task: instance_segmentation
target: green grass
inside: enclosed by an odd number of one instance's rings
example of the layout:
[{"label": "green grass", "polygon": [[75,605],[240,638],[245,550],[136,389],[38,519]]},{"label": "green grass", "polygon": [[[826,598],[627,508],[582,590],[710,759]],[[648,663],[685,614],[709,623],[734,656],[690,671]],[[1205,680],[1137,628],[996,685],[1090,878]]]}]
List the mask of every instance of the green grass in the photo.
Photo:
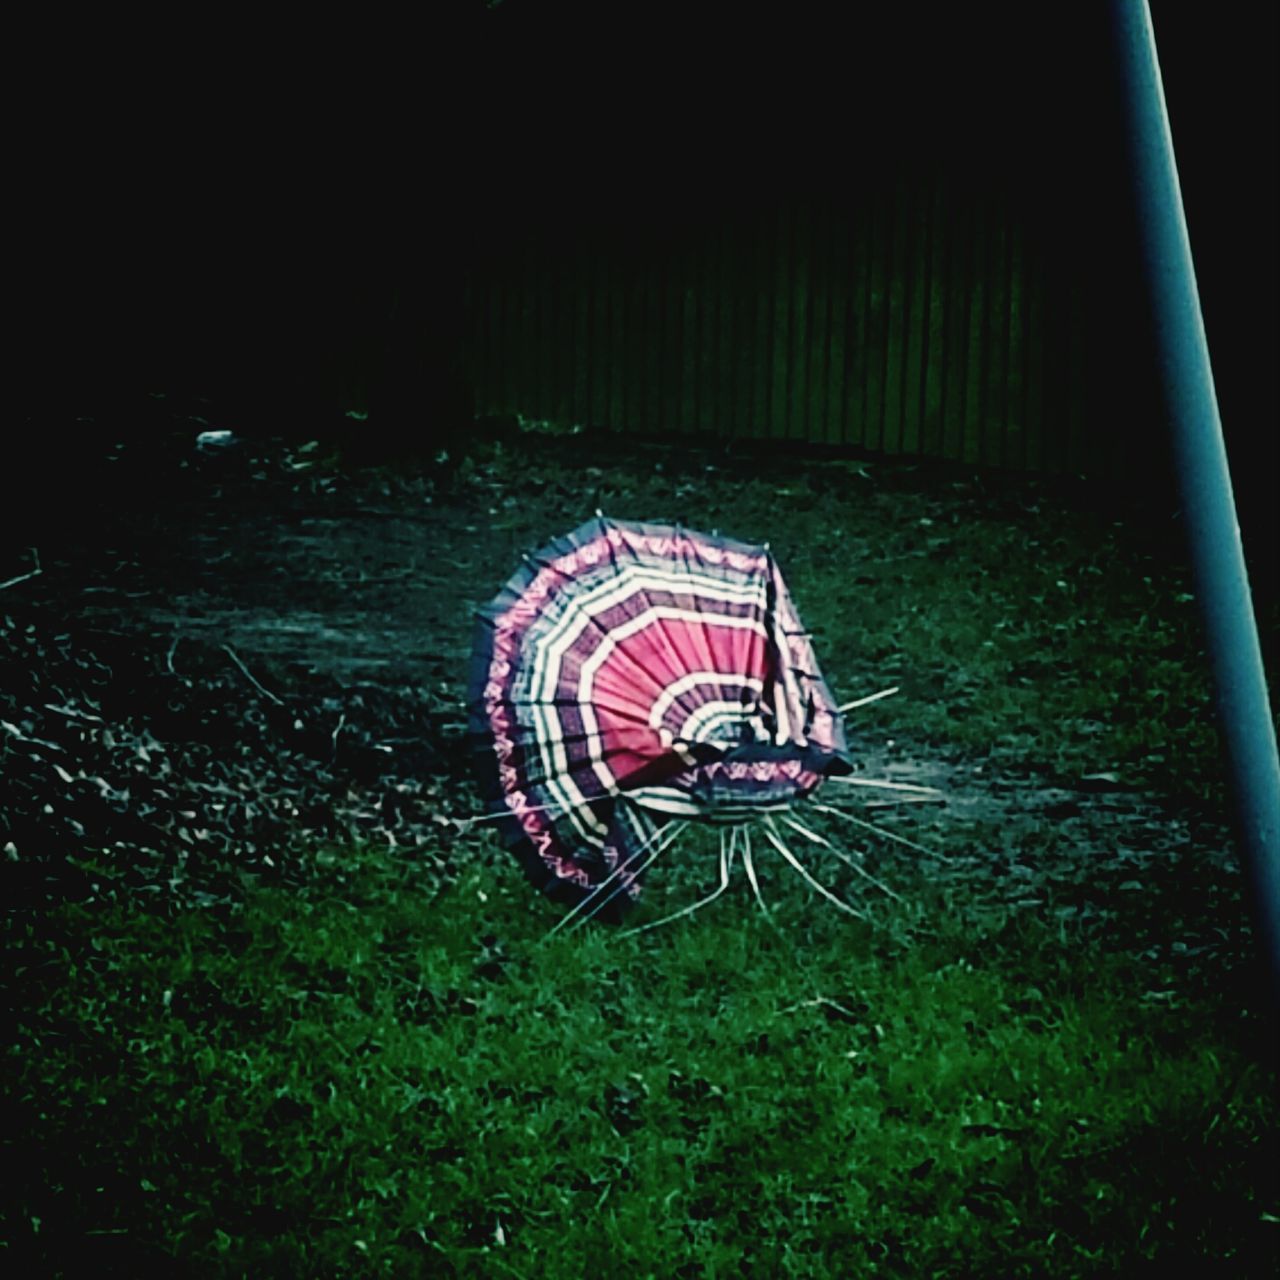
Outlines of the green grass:
[{"label": "green grass", "polygon": [[959,893],[924,880],[873,928],[815,904],[800,883],[775,875],[766,886],[780,925],[775,932],[741,891],[687,922],[631,938],[603,928],[546,938],[553,911],[531,895],[483,841],[473,871],[436,893],[413,865],[386,852],[350,851],[320,867],[306,890],[262,886],[228,909],[168,916],[97,904],[64,907],[40,923],[9,919],[7,943],[21,982],[7,1070],[10,1116],[2,1233],[10,1258],[56,1270],[90,1247],[96,1274],[131,1274],[166,1260],[194,1275],[737,1276],[1130,1276],[1169,1259],[1214,1261],[1214,1275],[1257,1275],[1275,1246],[1277,1205],[1266,1198],[1265,1135],[1276,1119],[1266,1072],[1249,1054],[1259,1030],[1206,977],[1167,1002],[1164,963],[1078,942],[1032,913],[970,913]]},{"label": "green grass", "polygon": [[[1174,1261],[1211,1276],[1271,1276],[1277,1256],[1274,1030],[1248,1008],[1240,875],[1224,852],[1220,755],[1188,577],[1162,537],[1056,500],[1030,481],[993,496],[976,480],[859,464],[740,467],[716,455],[657,451],[620,464],[494,444],[427,497],[449,515],[431,530],[435,555],[461,563],[440,633],[421,637],[424,652],[464,653],[471,605],[493,593],[524,550],[575,526],[597,505],[618,518],[673,519],[750,540],[770,538],[839,699],[901,684],[901,696],[865,708],[850,727],[853,750],[984,767],[1015,795],[995,807],[930,813],[931,839],[955,860],[943,873],[882,850],[872,862],[905,901],[875,901],[872,925],[840,915],[776,865],[764,885],[778,928],[761,917],[742,885],[692,920],[630,938],[603,927],[547,938],[558,913],[530,891],[491,835],[440,829],[456,879],[440,881],[441,849],[337,848],[318,853],[303,883],[242,885],[235,867],[208,871],[225,904],[196,911],[125,896],[0,915],[11,980],[0,1171],[0,1262],[11,1275],[614,1277],[1072,1277],[1165,1275]],[[1130,786],[1151,815],[1121,830],[1100,810],[1060,821],[1016,793],[1019,778],[1064,785],[1102,771]],[[660,870],[677,904],[714,879],[712,849],[698,833]],[[107,868],[115,855],[86,849],[83,864]],[[259,674],[282,690],[288,674],[262,663]],[[1275,653],[1274,611],[1263,644]]]}]

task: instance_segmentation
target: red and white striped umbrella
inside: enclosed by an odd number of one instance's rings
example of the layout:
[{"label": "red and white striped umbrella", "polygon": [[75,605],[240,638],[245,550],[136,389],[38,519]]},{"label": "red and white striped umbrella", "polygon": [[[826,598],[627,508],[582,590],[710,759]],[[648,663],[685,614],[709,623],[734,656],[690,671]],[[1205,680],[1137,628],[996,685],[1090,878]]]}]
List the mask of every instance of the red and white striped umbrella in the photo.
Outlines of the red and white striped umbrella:
[{"label": "red and white striped umbrella", "polygon": [[607,888],[612,915],[637,896],[639,870],[664,845],[672,818],[739,823],[761,812],[788,808],[831,775],[850,772],[842,719],[770,550],[671,525],[618,522],[602,515],[537,551],[479,615],[470,689],[470,726],[487,800],[534,884],[558,899],[577,903]]}]

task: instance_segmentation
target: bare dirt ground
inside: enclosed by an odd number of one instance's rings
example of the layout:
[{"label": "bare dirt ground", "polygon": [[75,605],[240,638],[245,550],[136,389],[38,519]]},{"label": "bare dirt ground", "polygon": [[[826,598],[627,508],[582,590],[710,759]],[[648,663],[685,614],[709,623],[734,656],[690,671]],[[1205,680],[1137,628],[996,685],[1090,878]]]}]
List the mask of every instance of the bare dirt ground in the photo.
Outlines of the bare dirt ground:
[{"label": "bare dirt ground", "polygon": [[[731,465],[656,446],[598,452],[579,439],[547,439],[474,457],[441,457],[426,465],[350,468],[327,445],[305,440],[198,442],[206,423],[179,416],[161,437],[108,447],[99,463],[102,498],[88,523],[38,527],[40,572],[0,593],[7,676],[0,687],[5,759],[0,837],[11,892],[22,898],[137,891],[215,900],[242,873],[305,876],[317,848],[371,839],[447,873],[478,850],[465,820],[478,809],[467,766],[465,686],[474,608],[493,595],[526,550],[582,521],[603,501],[634,500],[657,481],[669,507],[697,495],[701,510],[733,516],[738,478]],[[861,738],[863,774],[939,788],[943,802],[908,806],[881,798],[867,817],[947,849],[946,876],[982,879],[981,899],[1003,910],[1051,910],[1073,927],[1101,927],[1156,878],[1179,878],[1191,898],[1207,893],[1230,915],[1238,874],[1222,827],[1105,767],[1068,775],[1013,749],[981,752],[884,728]],[[1182,950],[1223,945],[1217,909],[1177,934]],[[13,553],[0,578],[21,577],[33,553]],[[843,484],[851,463],[826,464]]]}]

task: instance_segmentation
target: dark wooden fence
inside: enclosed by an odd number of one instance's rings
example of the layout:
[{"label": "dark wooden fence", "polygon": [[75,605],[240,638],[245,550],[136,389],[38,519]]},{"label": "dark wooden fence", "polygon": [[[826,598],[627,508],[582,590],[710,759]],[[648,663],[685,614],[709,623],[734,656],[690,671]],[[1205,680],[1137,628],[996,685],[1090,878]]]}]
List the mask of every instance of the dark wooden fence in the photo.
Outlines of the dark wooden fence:
[{"label": "dark wooden fence", "polygon": [[1043,201],[996,188],[968,189],[936,175],[925,181],[894,180],[864,190],[789,200],[746,212],[724,207],[676,217],[651,204],[646,217],[542,217],[535,228],[477,254],[468,294],[470,372],[477,412],[640,433],[787,440],[1058,473],[1114,466],[1115,432],[1096,430],[1098,391],[1115,365],[1114,334],[1096,278],[1067,225],[1047,213]]}]

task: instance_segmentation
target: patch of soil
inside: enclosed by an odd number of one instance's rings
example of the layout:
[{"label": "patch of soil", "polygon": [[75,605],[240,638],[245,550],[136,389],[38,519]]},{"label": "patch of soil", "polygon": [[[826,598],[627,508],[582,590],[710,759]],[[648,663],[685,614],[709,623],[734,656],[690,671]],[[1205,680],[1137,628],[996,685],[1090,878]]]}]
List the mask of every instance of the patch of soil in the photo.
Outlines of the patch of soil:
[{"label": "patch of soil", "polygon": [[[536,516],[525,511],[519,487],[530,479],[518,456],[488,469],[456,456],[417,466],[348,468],[325,443],[206,435],[218,425],[180,413],[131,443],[105,442],[91,525],[40,527],[39,574],[22,577],[37,562],[15,547],[0,567],[0,579],[16,579],[0,595],[0,866],[10,903],[132,892],[205,902],[234,893],[243,875],[305,878],[320,851],[355,839],[382,842],[417,860],[438,883],[452,873],[452,851],[478,804],[469,776],[463,700],[474,608],[494,595],[524,550],[582,520],[612,465],[574,439],[542,442],[554,464],[541,468]],[[1109,773],[1063,780],[994,756],[986,761],[901,741],[880,746],[862,760],[863,776],[938,788],[943,798],[923,826],[950,855],[949,876],[979,872],[1004,901],[1072,917],[1107,916],[1109,899],[1139,892],[1154,865],[1183,864],[1208,837],[1210,877],[1231,863],[1224,832],[1192,831],[1191,820]],[[921,806],[868,790],[869,818],[892,832],[919,831]],[[633,450],[624,468],[690,467],[689,450]]]}]

